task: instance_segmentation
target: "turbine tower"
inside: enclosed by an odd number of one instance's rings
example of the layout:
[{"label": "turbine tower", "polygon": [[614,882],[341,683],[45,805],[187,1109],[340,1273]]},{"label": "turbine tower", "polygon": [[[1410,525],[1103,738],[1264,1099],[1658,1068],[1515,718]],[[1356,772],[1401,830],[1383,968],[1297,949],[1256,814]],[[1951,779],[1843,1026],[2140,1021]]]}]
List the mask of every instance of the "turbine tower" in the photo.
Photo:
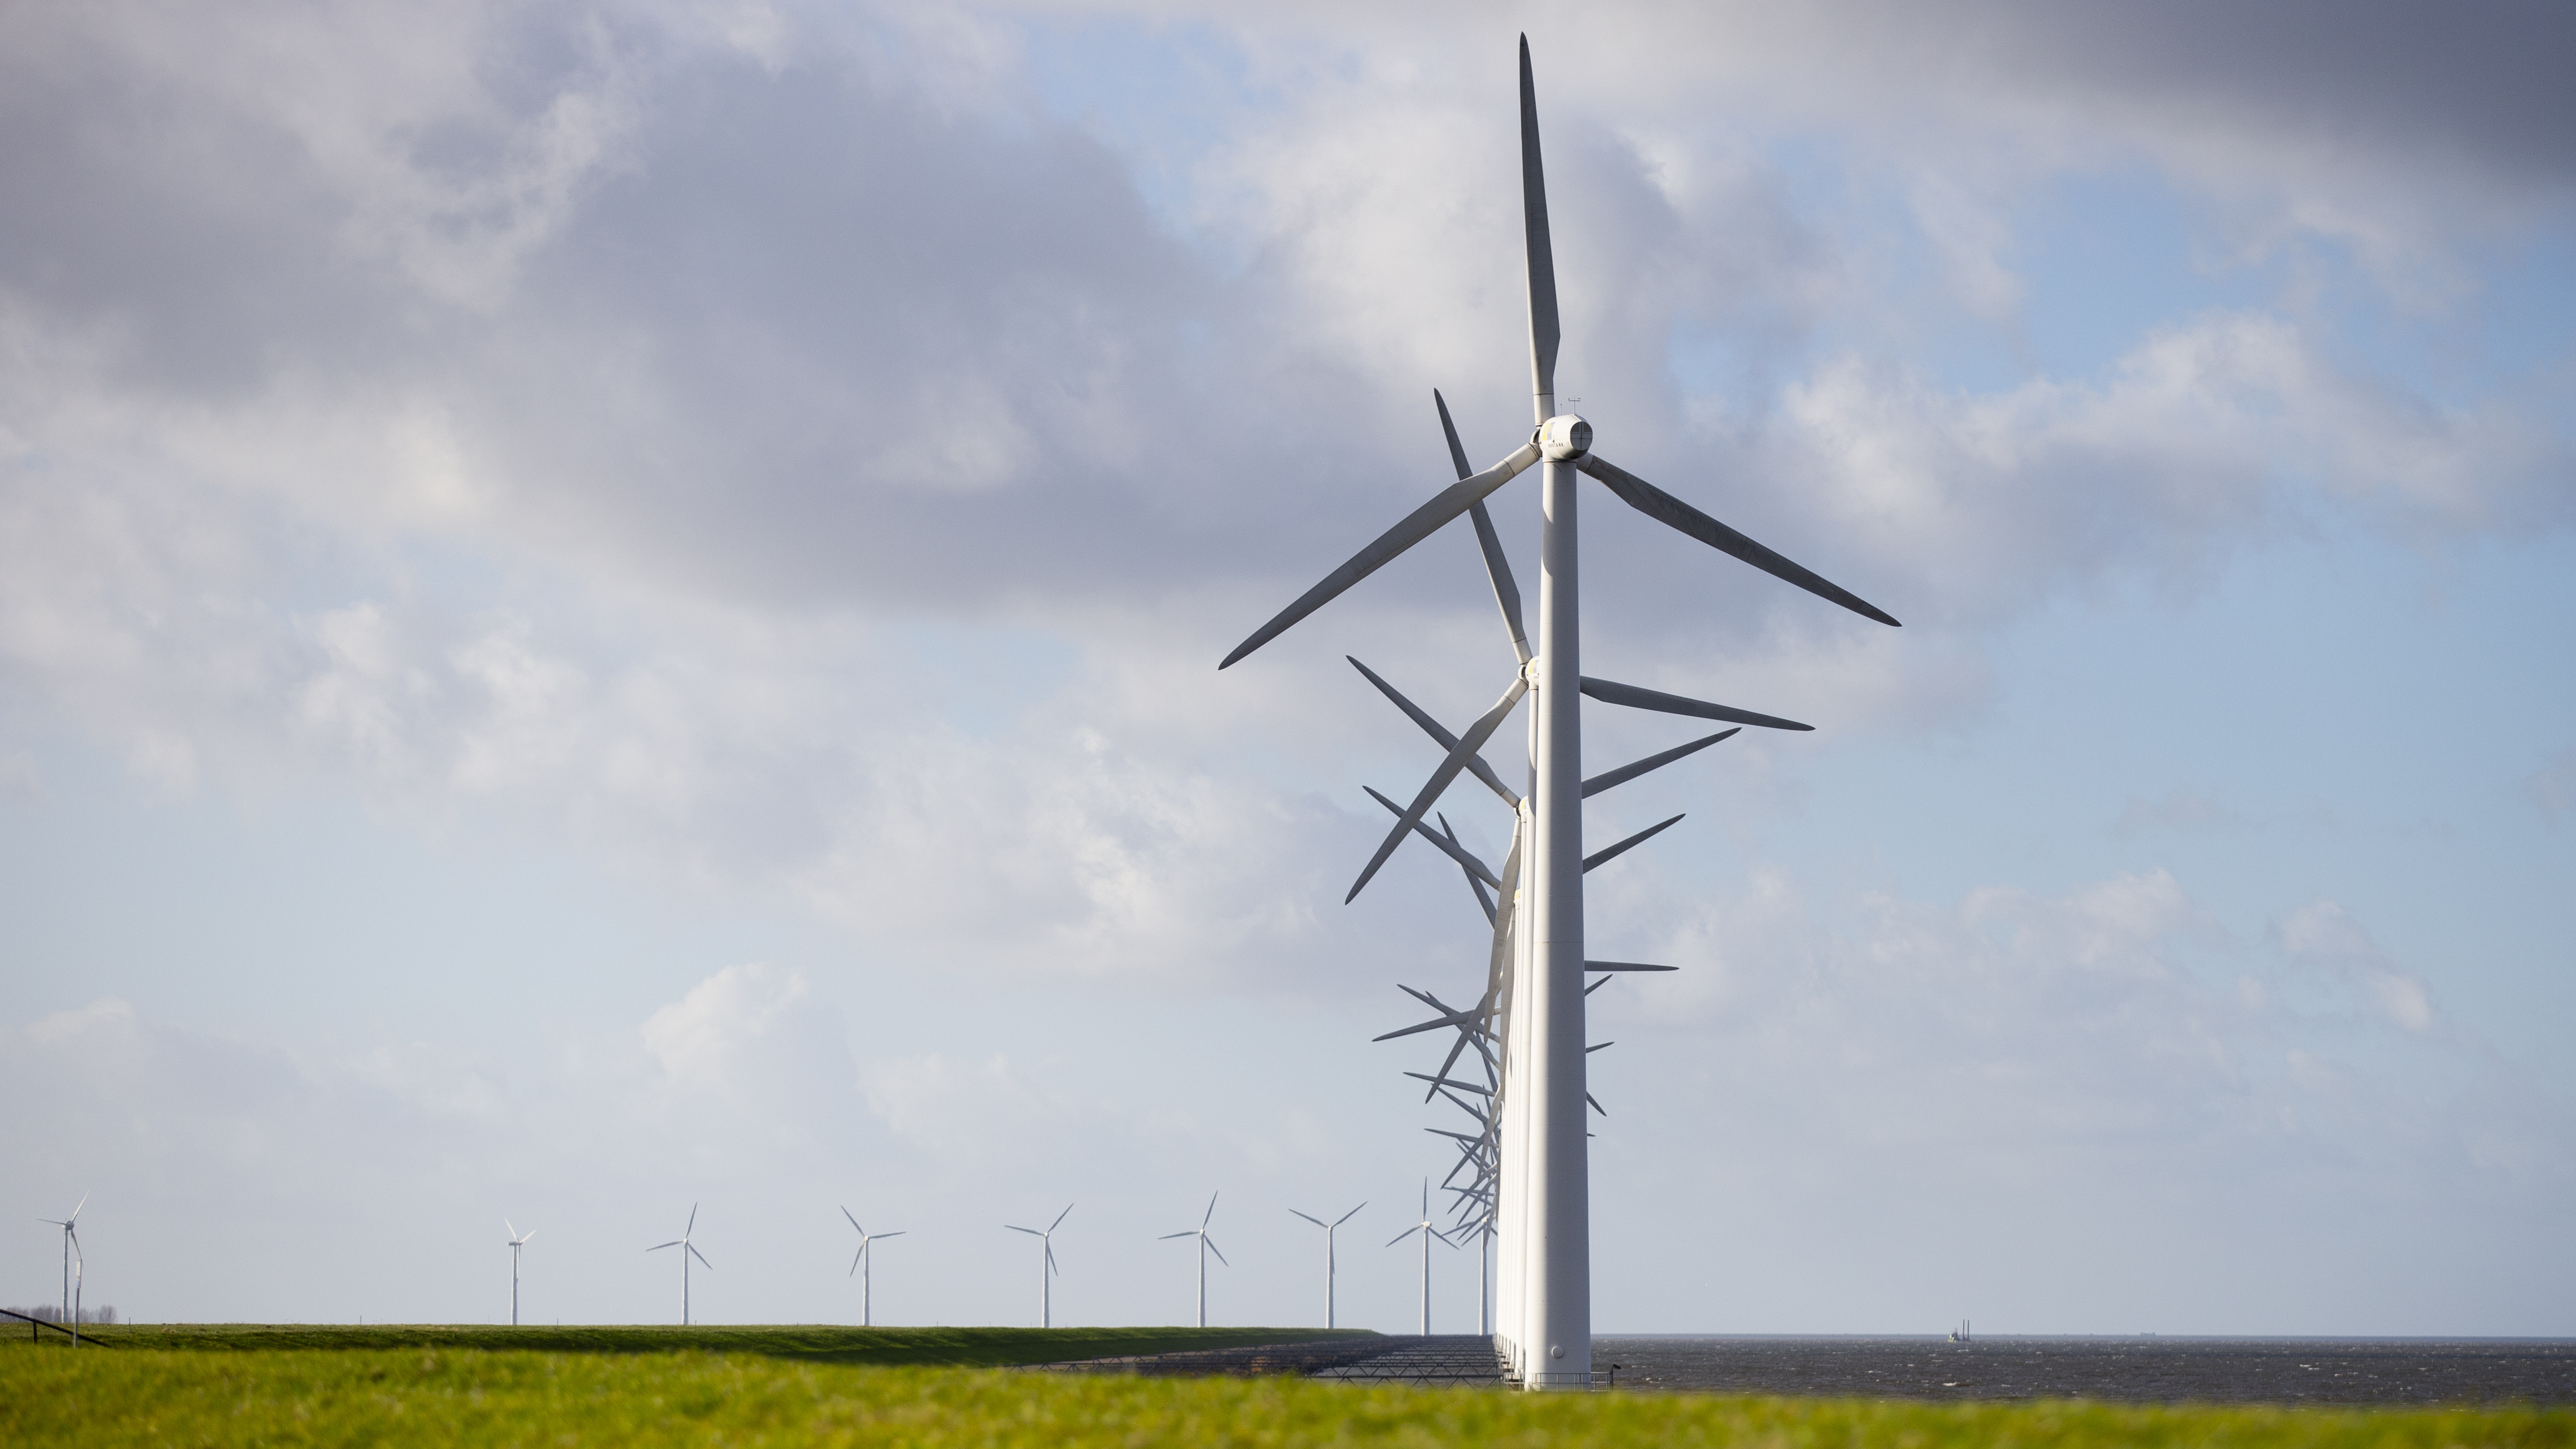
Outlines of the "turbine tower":
[{"label": "turbine tower", "polygon": [[1428,1337],[1428,1315],[1430,1276],[1430,1243],[1436,1238],[1448,1246],[1456,1247],[1433,1223],[1428,1212],[1428,1178],[1424,1182],[1422,1202],[1422,1219],[1388,1242],[1389,1248],[1420,1232],[1422,1236],[1422,1263],[1420,1336]]},{"label": "turbine tower", "polygon": [[1367,1205],[1365,1201],[1331,1223],[1290,1208],[1292,1213],[1324,1229],[1326,1233],[1326,1283],[1327,1329],[1337,1327],[1335,1320],[1335,1262],[1334,1231]]},{"label": "turbine tower", "polygon": [[80,1296],[86,1261],[77,1238],[76,1221],[86,1203],[86,1192],[71,1214],[64,1220],[38,1219],[62,1228],[64,1233],[63,1310],[71,1329],[73,1344],[78,1345],[81,1307]]},{"label": "turbine tower", "polygon": [[519,1295],[521,1252],[525,1244],[534,1237],[534,1229],[524,1235],[518,1234],[514,1226],[505,1217],[505,1227],[510,1235],[506,1241],[511,1250],[512,1265],[511,1322],[513,1326],[519,1325]]},{"label": "turbine tower", "polygon": [[1042,1296],[1042,1328],[1051,1328],[1051,1275],[1059,1272],[1051,1249],[1051,1235],[1073,1208],[1069,1205],[1048,1228],[1043,1230],[1007,1225],[1009,1229],[1040,1237],[1043,1249],[1041,1278]]},{"label": "turbine tower", "polygon": [[1230,1267],[1220,1251],[1216,1249],[1208,1233],[1208,1224],[1212,1219],[1213,1207],[1218,1195],[1213,1192],[1200,1228],[1161,1236],[1163,1240],[1185,1237],[1194,1237],[1198,1240],[1197,1275],[1197,1327],[1206,1328],[1205,1265],[1207,1253],[1214,1250],[1220,1263]]},{"label": "turbine tower", "polygon": [[683,1267],[683,1326],[690,1324],[689,1284],[689,1259],[694,1256],[700,1264],[707,1266],[712,1270],[712,1266],[694,1246],[691,1239],[698,1204],[693,1204],[682,1238],[654,1246],[646,1251],[655,1251],[675,1247],[680,1248]]},{"label": "turbine tower", "polygon": [[872,1326],[872,1257],[870,1249],[873,1241],[904,1235],[907,1230],[870,1234],[860,1224],[844,1205],[841,1209],[854,1228],[860,1232],[860,1243],[850,1271],[856,1275],[864,1267],[867,1271],[862,1276],[863,1306],[863,1326]]},{"label": "turbine tower", "polygon": [[[1218,666],[1234,664],[1461,515],[1471,517],[1519,667],[1493,707],[1456,736],[1370,675],[1446,751],[1442,762],[1409,805],[1394,809],[1398,819],[1350,891],[1352,899],[1410,834],[1424,835],[1494,893],[1489,988],[1469,1019],[1500,1058],[1488,1116],[1501,1300],[1496,1335],[1519,1384],[1530,1389],[1584,1389],[1591,1383],[1587,1113],[1585,1015],[1584,871],[1645,838],[1643,834],[1587,860],[1582,847],[1582,798],[1690,753],[1712,738],[1585,780],[1581,764],[1581,701],[1587,696],[1607,704],[1765,728],[1806,730],[1797,722],[1587,676],[1581,672],[1577,508],[1580,479],[1589,474],[1630,507],[1743,562],[1880,623],[1895,626],[1894,617],[1595,453],[1592,425],[1555,404],[1560,328],[1533,76],[1524,35],[1519,68],[1523,218],[1529,305],[1533,434],[1495,465],[1471,474],[1450,430],[1458,481],[1423,503],[1245,639]],[[1523,626],[1520,597],[1484,500],[1520,473],[1542,463],[1539,614],[1535,645]],[[1498,872],[1424,821],[1460,772],[1471,772],[1515,811],[1511,852]],[[1525,694],[1532,694],[1527,790],[1515,794],[1478,754]]]}]

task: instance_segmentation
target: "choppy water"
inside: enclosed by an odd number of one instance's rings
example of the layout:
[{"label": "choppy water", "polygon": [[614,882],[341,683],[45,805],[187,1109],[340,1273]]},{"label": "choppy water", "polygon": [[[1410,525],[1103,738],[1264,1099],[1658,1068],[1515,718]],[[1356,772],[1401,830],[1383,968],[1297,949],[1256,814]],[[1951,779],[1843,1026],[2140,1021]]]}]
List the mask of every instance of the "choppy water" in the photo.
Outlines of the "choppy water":
[{"label": "choppy water", "polygon": [[1761,1337],[1599,1337],[1593,1346],[1596,1372],[1616,1363],[1616,1388],[1933,1399],[2075,1397],[2109,1400],[2341,1404],[2483,1402],[2576,1403],[2576,1340],[2471,1340],[2131,1338],[1982,1338],[1966,1344],[1931,1338]]}]

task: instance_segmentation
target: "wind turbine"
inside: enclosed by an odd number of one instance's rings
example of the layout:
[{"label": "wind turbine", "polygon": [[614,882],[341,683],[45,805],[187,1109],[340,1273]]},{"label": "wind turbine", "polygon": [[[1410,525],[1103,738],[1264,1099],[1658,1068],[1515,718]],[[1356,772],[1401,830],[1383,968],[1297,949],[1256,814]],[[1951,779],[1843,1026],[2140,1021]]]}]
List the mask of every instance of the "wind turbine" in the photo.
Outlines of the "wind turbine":
[{"label": "wind turbine", "polygon": [[1071,1211],[1073,1204],[1069,1205],[1045,1231],[1005,1224],[1009,1229],[1041,1237],[1043,1247],[1041,1280],[1042,1292],[1042,1328],[1051,1328],[1051,1275],[1060,1272],[1053,1257],[1051,1245],[1051,1234]]},{"label": "wind turbine", "polygon": [[[1899,622],[1878,608],[1597,454],[1590,422],[1556,407],[1556,366],[1561,335],[1532,68],[1523,35],[1519,74],[1521,160],[1534,430],[1527,441],[1482,472],[1471,472],[1450,428],[1457,478],[1245,638],[1218,666],[1230,667],[1450,522],[1470,517],[1516,657],[1516,672],[1493,706],[1458,736],[1406,706],[1447,753],[1399,818],[1345,898],[1354,898],[1409,834],[1430,833],[1424,819],[1461,771],[1472,771],[1516,812],[1512,854],[1500,873],[1479,864],[1469,872],[1495,887],[1493,981],[1486,1008],[1503,1054],[1498,1191],[1503,1297],[1498,1333],[1527,1389],[1587,1389],[1591,1379],[1582,799],[1688,752],[1674,751],[1585,781],[1581,753],[1581,702],[1586,696],[1608,704],[1771,729],[1808,729],[1794,721],[1587,676],[1581,672],[1577,508],[1580,480],[1588,474],[1636,511],[1775,577],[1883,624]],[[1523,626],[1520,598],[1484,500],[1520,473],[1543,463],[1536,647]],[[1514,795],[1477,754],[1525,694],[1532,694],[1528,790]]]},{"label": "wind turbine", "polygon": [[863,1326],[872,1326],[872,1257],[870,1248],[873,1241],[903,1235],[907,1230],[870,1234],[859,1224],[844,1205],[841,1209],[854,1228],[860,1232],[860,1244],[850,1272],[858,1274],[863,1267],[868,1271],[862,1276],[863,1296]]},{"label": "wind turbine", "polygon": [[519,1324],[519,1291],[521,1251],[524,1245],[534,1237],[534,1229],[525,1235],[518,1234],[514,1226],[505,1217],[505,1227],[510,1235],[507,1241],[512,1253],[512,1292],[511,1296],[512,1312],[511,1322],[514,1327]]},{"label": "wind turbine", "polygon": [[1196,1237],[1199,1248],[1197,1270],[1198,1327],[1206,1328],[1205,1265],[1207,1253],[1214,1251],[1220,1263],[1230,1267],[1221,1250],[1217,1250],[1208,1233],[1208,1224],[1212,1219],[1213,1208],[1219,1194],[1213,1192],[1200,1228],[1161,1236],[1161,1241],[1185,1237]]},{"label": "wind turbine", "polygon": [[85,1271],[85,1257],[81,1252],[77,1237],[76,1221],[86,1203],[87,1192],[69,1217],[62,1220],[38,1219],[59,1226],[64,1230],[64,1311],[71,1328],[74,1345],[79,1341],[80,1292]]},{"label": "wind turbine", "polygon": [[1334,1231],[1367,1205],[1365,1201],[1331,1223],[1290,1208],[1292,1213],[1326,1230],[1327,1265],[1327,1329],[1335,1328],[1335,1263]]},{"label": "wind turbine", "polygon": [[1423,1234],[1420,1336],[1428,1337],[1428,1314],[1430,1271],[1429,1245],[1434,1238],[1449,1246],[1456,1247],[1433,1223],[1428,1213],[1428,1181],[1426,1176],[1423,1183],[1422,1219],[1390,1241],[1387,1246],[1391,1247],[1418,1233]]},{"label": "wind turbine", "polygon": [[698,1205],[694,1203],[682,1238],[654,1246],[646,1251],[655,1251],[675,1247],[682,1249],[684,1299],[683,1304],[683,1326],[690,1323],[689,1300],[689,1259],[694,1256],[700,1264],[707,1266],[712,1270],[712,1266],[694,1246],[691,1240]]}]

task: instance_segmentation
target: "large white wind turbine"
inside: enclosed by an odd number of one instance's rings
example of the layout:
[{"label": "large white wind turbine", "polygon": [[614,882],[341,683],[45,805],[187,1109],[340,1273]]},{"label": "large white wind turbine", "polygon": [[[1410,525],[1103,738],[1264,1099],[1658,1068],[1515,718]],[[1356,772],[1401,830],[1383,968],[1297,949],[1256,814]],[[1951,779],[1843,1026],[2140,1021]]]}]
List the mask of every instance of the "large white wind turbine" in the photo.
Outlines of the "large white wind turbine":
[{"label": "large white wind turbine", "polygon": [[1392,1247],[1419,1232],[1422,1236],[1422,1262],[1420,1335],[1428,1337],[1428,1313],[1430,1278],[1430,1244],[1435,1239],[1454,1248],[1455,1244],[1435,1226],[1428,1212],[1428,1178],[1423,1183],[1422,1219],[1390,1241],[1387,1246]]},{"label": "large white wind turbine", "polygon": [[[1813,594],[1887,625],[1898,621],[1876,607],[1598,455],[1590,423],[1555,406],[1560,326],[1533,79],[1525,36],[1520,49],[1520,124],[1534,429],[1528,440],[1482,472],[1468,472],[1463,449],[1452,446],[1459,476],[1246,638],[1219,665],[1231,666],[1453,520],[1470,517],[1517,658],[1514,676],[1489,710],[1457,736],[1398,699],[1445,753],[1437,770],[1407,805],[1351,889],[1354,898],[1408,835],[1422,834],[1494,891],[1491,984],[1479,1013],[1501,1061],[1493,1109],[1501,1301],[1497,1337],[1523,1387],[1581,1389],[1591,1380],[1588,1184],[1582,798],[1689,752],[1680,749],[1585,780],[1580,749],[1582,700],[1756,727],[1804,730],[1794,721],[1586,676],[1580,668],[1577,507],[1580,479],[1587,474],[1644,515]],[[1519,473],[1543,463],[1538,628],[1534,641],[1523,627],[1519,595],[1484,500]],[[1511,853],[1498,872],[1430,830],[1425,818],[1460,773],[1472,773],[1516,814]],[[1532,694],[1527,791],[1515,794],[1478,755],[1525,694]]]},{"label": "large white wind turbine", "polygon": [[63,1310],[66,1323],[70,1326],[74,1344],[79,1342],[82,1279],[85,1275],[85,1259],[77,1239],[76,1222],[86,1203],[86,1192],[71,1214],[64,1220],[38,1219],[62,1228],[64,1236],[63,1279]]},{"label": "large white wind turbine", "polygon": [[513,1327],[519,1324],[519,1296],[521,1252],[525,1244],[533,1238],[535,1230],[523,1235],[518,1233],[513,1224],[505,1217],[505,1227],[509,1234],[507,1242],[511,1250],[512,1265],[511,1320]]},{"label": "large white wind turbine", "polygon": [[872,1261],[871,1246],[874,1241],[903,1235],[906,1230],[869,1234],[844,1205],[841,1209],[854,1228],[860,1232],[860,1243],[850,1271],[855,1274],[865,1268],[866,1272],[862,1277],[863,1299],[863,1326],[872,1326]]},{"label": "large white wind turbine", "polygon": [[681,1258],[683,1265],[683,1326],[690,1324],[689,1286],[689,1259],[695,1257],[700,1264],[713,1268],[691,1241],[698,1204],[693,1204],[682,1238],[651,1247],[647,1252],[676,1247],[682,1249]]},{"label": "large white wind turbine", "polygon": [[1073,1204],[1069,1205],[1046,1230],[1006,1225],[1012,1230],[1040,1237],[1042,1242],[1042,1267],[1041,1276],[1042,1298],[1042,1328],[1051,1328],[1051,1275],[1058,1272],[1051,1245],[1051,1235],[1070,1212]]},{"label": "large white wind turbine", "polygon": [[1221,1264],[1229,1266],[1220,1250],[1216,1249],[1207,1231],[1218,1194],[1213,1192],[1200,1228],[1161,1236],[1163,1240],[1186,1237],[1197,1238],[1197,1327],[1206,1328],[1205,1265],[1207,1254],[1213,1250]]},{"label": "large white wind turbine", "polygon": [[1300,1210],[1290,1209],[1292,1213],[1324,1229],[1326,1233],[1326,1283],[1327,1329],[1335,1328],[1335,1260],[1334,1237],[1336,1229],[1367,1205],[1365,1201],[1329,1224]]}]

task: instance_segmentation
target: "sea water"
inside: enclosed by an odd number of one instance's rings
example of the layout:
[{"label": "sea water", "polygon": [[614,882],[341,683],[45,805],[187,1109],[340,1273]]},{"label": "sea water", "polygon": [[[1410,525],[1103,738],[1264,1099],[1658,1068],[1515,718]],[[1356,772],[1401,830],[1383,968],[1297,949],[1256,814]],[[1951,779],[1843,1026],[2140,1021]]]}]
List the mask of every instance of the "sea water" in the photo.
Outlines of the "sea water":
[{"label": "sea water", "polygon": [[1620,1390],[1683,1390],[1824,1396],[1869,1395],[1919,1399],[2073,1397],[2124,1401],[2351,1404],[2491,1402],[2576,1403],[2576,1341],[2500,1339],[2315,1339],[2168,1337],[1985,1337],[1964,1343],[1937,1337],[1827,1337],[1600,1336],[1594,1339],[1595,1379],[1610,1378]]}]

